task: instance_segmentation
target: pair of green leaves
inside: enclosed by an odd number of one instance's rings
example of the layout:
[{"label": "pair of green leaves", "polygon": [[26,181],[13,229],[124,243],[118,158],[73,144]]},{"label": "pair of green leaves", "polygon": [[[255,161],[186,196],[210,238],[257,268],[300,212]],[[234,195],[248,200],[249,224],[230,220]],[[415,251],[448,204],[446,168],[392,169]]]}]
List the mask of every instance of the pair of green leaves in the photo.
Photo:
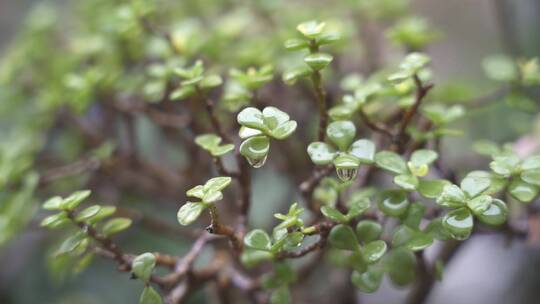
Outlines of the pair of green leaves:
[{"label": "pair of green leaves", "polygon": [[353,94],[344,95],[342,99],[342,103],[331,108],[328,113],[332,119],[337,120],[347,120],[351,119],[352,115],[356,112],[369,101],[380,92],[381,92],[383,88],[379,82],[373,81],[368,81],[362,84],[358,84]]},{"label": "pair of green leaves", "polygon": [[178,210],[177,216],[178,222],[182,225],[186,226],[194,222],[206,208],[215,202],[223,198],[222,190],[229,185],[231,181],[231,177],[216,177],[209,180],[203,185],[197,185],[186,192],[187,196],[201,199],[197,202],[187,202]]},{"label": "pair of green leaves", "polygon": [[[387,250],[387,246],[385,242],[381,240],[377,240],[382,229],[378,223],[374,222],[368,222],[364,221],[357,224],[356,234],[351,227],[344,224],[340,224],[333,227],[328,236],[329,243],[335,248],[352,252],[347,259],[347,264],[353,268],[357,272],[362,273],[368,270],[369,265],[377,263],[383,256]],[[361,239],[362,244],[358,243]]]},{"label": "pair of green leaves", "polygon": [[375,145],[370,140],[362,139],[353,142],[356,135],[356,126],[350,121],[335,121],[328,125],[326,132],[328,139],[333,144],[328,144],[324,142],[313,142],[308,146],[307,151],[314,164],[319,165],[326,165],[331,163],[335,166],[338,176],[341,180],[346,181],[353,179],[356,175],[358,168],[362,163],[367,164],[373,163],[375,154]]},{"label": "pair of green leaves", "polygon": [[413,251],[417,251],[422,250],[428,247],[433,243],[434,239],[431,232],[428,228],[421,230],[420,227],[421,222],[426,210],[426,206],[420,203],[414,203],[409,205],[405,213],[400,217],[401,225],[395,229],[392,240],[392,247],[395,248],[401,247]]},{"label": "pair of green leaves", "polygon": [[416,52],[414,53],[408,54],[400,64],[398,72],[391,74],[388,78],[388,80],[399,83],[408,80],[415,75],[418,75],[428,64],[431,60],[430,57],[425,54]]},{"label": "pair of green leaves", "polygon": [[435,40],[440,36],[440,33],[433,28],[425,19],[416,17],[409,17],[400,21],[386,32],[387,36],[395,43],[405,47],[405,49],[419,50],[424,48]]},{"label": "pair of green leaves", "polygon": [[224,99],[222,104],[229,112],[237,112],[243,107],[247,106],[255,95],[256,91],[273,79],[273,67],[270,65],[265,65],[258,69],[251,67],[244,71],[236,69],[231,69],[229,73],[232,79],[226,83],[224,93]]},{"label": "pair of green leaves", "polygon": [[[52,197],[43,204],[43,208],[49,210],[60,210],[61,212],[47,217],[41,221],[41,226],[53,229],[65,226],[65,225],[73,221],[68,216],[66,212],[72,211],[81,204],[84,200],[90,196],[91,191],[87,190],[84,190],[75,192],[66,198],[62,198],[58,196]],[[79,222],[83,222],[89,225],[95,225],[114,214],[117,209],[113,206],[92,205],[76,213],[75,217],[75,221]],[[128,218],[118,217],[119,218],[114,218],[106,222],[99,227],[100,232],[107,237],[125,230],[131,226],[132,221]]]},{"label": "pair of green leaves", "polygon": [[253,107],[249,107],[244,109],[238,114],[237,119],[238,123],[242,126],[239,132],[240,137],[244,139],[240,147],[240,152],[248,161],[253,167],[258,168],[265,164],[270,148],[270,138],[281,140],[290,136],[296,129],[297,125],[296,121],[290,119],[288,114],[274,107],[266,107],[261,111]]},{"label": "pair of green leaves", "polygon": [[324,31],[326,25],[324,22],[308,21],[298,25],[297,28],[301,38],[296,38],[290,39],[285,42],[285,49],[293,51],[308,49],[309,53],[304,56],[304,63],[308,66],[302,66],[294,68],[285,72],[283,76],[284,82],[290,85],[294,84],[298,79],[310,75],[311,73],[319,71],[323,69],[331,63],[333,59],[332,55],[319,51],[320,46],[333,43],[341,38],[338,33]]},{"label": "pair of green leaves", "polygon": [[490,179],[484,176],[474,175],[469,175],[462,180],[460,187],[453,185],[446,185],[441,194],[437,199],[437,203],[442,206],[454,209],[445,215],[442,221],[443,226],[449,231],[453,238],[460,240],[468,238],[473,228],[473,214],[482,222],[489,225],[498,225],[503,224],[506,220],[508,211],[505,203],[499,199],[495,199],[485,193],[490,187],[491,183]]},{"label": "pair of green leaves", "polygon": [[378,152],[375,156],[375,162],[377,166],[396,175],[394,178],[394,183],[406,191],[413,191],[417,190],[424,196],[430,198],[437,198],[443,188],[448,182],[444,180],[423,180],[419,178],[428,175],[429,169],[429,165],[437,159],[438,155],[435,151],[422,149],[412,153],[410,160],[406,162],[396,153],[388,151],[384,151]]},{"label": "pair of green leaves", "polygon": [[161,304],[162,302],[161,297],[156,290],[152,288],[149,284],[150,279],[154,268],[156,264],[156,260],[155,256],[151,253],[144,253],[134,258],[132,262],[132,271],[135,276],[145,282],[145,286],[139,300],[139,304]]},{"label": "pair of green leaves", "polygon": [[274,229],[273,238],[271,238],[263,229],[255,229],[246,234],[244,241],[246,248],[242,254],[241,259],[244,264],[248,267],[252,267],[264,261],[272,260],[281,250],[294,248],[298,246],[302,243],[304,236],[303,232],[297,231],[289,233],[286,229]]},{"label": "pair of green leaves", "polygon": [[525,203],[528,203],[532,201],[538,196],[540,189],[540,156],[537,155],[529,157],[522,161],[514,152],[496,155],[495,155],[492,162],[490,163],[490,167],[495,174],[503,179],[510,179],[508,186],[508,190],[511,195],[518,200]]},{"label": "pair of green leaves", "polygon": [[216,74],[204,75],[204,67],[202,61],[197,60],[194,65],[188,68],[178,68],[173,71],[184,80],[180,82],[181,87],[171,92],[170,98],[173,100],[178,100],[187,98],[197,93],[197,90],[207,90],[218,86],[222,84],[222,80],[220,76]]},{"label": "pair of green leaves", "polygon": [[362,195],[352,196],[349,202],[349,208],[347,214],[341,213],[337,208],[327,205],[322,207],[321,211],[324,216],[332,221],[344,224],[350,222],[354,218],[360,215],[370,208],[370,199]]},{"label": "pair of green leaves", "polygon": [[221,145],[222,138],[217,135],[213,134],[205,134],[195,137],[195,143],[202,148],[210,153],[214,157],[219,157],[224,155],[233,150],[234,150],[234,144],[227,144]]}]

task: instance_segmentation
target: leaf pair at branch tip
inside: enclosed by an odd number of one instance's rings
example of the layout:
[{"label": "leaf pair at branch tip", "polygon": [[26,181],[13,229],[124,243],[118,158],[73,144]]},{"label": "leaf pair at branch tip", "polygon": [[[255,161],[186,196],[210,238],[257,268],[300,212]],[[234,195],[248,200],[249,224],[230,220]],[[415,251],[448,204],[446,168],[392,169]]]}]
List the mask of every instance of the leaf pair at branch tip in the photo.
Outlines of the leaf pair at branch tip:
[{"label": "leaf pair at branch tip", "polygon": [[241,127],[239,133],[240,137],[245,139],[240,146],[240,152],[248,161],[253,167],[258,168],[265,164],[270,148],[270,138],[282,140],[290,136],[296,129],[297,125],[296,121],[290,119],[288,114],[274,107],[266,107],[261,111],[253,107],[249,107],[242,110],[237,116],[237,120]]},{"label": "leaf pair at branch tip", "polygon": [[210,207],[215,202],[223,198],[222,190],[229,185],[231,181],[231,177],[216,177],[209,180],[203,185],[197,185],[186,192],[187,196],[198,198],[201,201],[195,202],[187,202],[180,208],[177,214],[178,223],[185,226],[194,222],[206,208]]},{"label": "leaf pair at branch tip", "polygon": [[335,121],[328,125],[326,132],[328,138],[332,144],[328,144],[323,142],[315,142],[310,144],[307,149],[308,154],[315,165],[325,165],[333,163],[341,180],[347,181],[355,178],[358,168],[362,164],[369,164],[373,163],[375,152],[375,145],[370,140],[362,139],[353,142],[356,132],[356,128],[351,121]]}]

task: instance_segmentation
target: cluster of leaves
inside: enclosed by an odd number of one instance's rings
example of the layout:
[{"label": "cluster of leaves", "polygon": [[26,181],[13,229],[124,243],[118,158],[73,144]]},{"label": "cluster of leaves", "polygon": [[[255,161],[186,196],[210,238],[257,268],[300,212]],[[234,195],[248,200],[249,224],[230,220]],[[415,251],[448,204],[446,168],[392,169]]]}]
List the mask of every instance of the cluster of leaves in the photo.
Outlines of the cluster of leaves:
[{"label": "cluster of leaves", "polygon": [[178,222],[182,225],[188,225],[197,220],[197,219],[204,210],[208,208],[212,208],[214,203],[222,199],[223,195],[221,191],[229,185],[231,181],[231,177],[216,177],[209,180],[203,185],[197,185],[186,192],[187,196],[199,199],[201,201],[195,202],[185,202],[179,210],[177,216]]},{"label": "cluster of leaves", "polygon": [[[131,226],[131,219],[122,217],[107,219],[115,214],[117,208],[113,206],[92,205],[83,209],[77,207],[92,193],[88,190],[78,191],[65,198],[58,196],[53,197],[43,203],[43,209],[58,212],[43,219],[40,226],[50,229],[68,228],[71,233],[61,244],[55,252],[53,256],[55,260],[53,263],[56,267],[71,271],[75,274],[80,272],[90,265],[94,255],[94,251],[92,250],[93,242],[98,241],[96,238],[104,239],[127,229]],[[74,233],[72,228],[78,229]]]}]

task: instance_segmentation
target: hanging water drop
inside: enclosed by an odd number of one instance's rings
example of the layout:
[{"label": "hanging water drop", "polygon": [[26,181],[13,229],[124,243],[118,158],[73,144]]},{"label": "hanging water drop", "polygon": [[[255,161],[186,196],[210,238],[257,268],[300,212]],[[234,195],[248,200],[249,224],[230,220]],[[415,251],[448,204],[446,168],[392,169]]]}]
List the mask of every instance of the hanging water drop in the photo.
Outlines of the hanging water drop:
[{"label": "hanging water drop", "polygon": [[345,182],[353,179],[357,176],[358,170],[357,168],[336,168],[336,171],[339,178],[340,179]]},{"label": "hanging water drop", "polygon": [[267,158],[267,155],[263,156],[265,157],[259,158],[255,158],[247,157],[248,162],[251,166],[255,168],[259,168],[263,166],[266,162]]}]

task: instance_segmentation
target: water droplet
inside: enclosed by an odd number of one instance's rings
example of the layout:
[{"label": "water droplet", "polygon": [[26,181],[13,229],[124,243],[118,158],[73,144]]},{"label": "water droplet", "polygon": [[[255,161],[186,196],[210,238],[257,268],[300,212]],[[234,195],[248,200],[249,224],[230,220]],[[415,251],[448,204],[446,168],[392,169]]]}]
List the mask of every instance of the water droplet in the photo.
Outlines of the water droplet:
[{"label": "water droplet", "polygon": [[340,169],[336,169],[337,174],[339,178],[343,181],[349,181],[353,179],[357,176],[358,169],[356,168],[338,168]]},{"label": "water droplet", "polygon": [[266,162],[267,158],[267,155],[263,156],[265,157],[255,159],[251,158],[248,157],[247,159],[249,164],[253,167],[255,168],[259,168],[263,166]]}]

